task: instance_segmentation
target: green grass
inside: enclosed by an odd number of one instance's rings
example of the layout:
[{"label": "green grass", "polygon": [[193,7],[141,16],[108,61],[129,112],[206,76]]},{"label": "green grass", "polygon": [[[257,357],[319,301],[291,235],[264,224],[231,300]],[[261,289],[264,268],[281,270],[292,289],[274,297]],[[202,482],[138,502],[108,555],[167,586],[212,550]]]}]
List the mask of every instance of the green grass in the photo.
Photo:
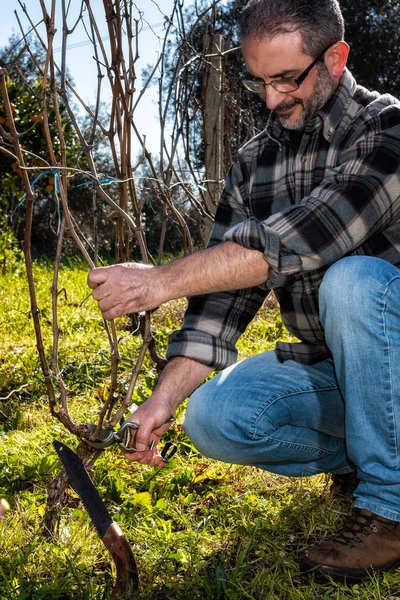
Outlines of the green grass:
[{"label": "green grass", "polygon": [[[299,578],[295,559],[296,553],[315,540],[321,539],[339,526],[350,505],[331,500],[326,476],[292,479],[278,476],[253,468],[230,465],[206,459],[197,453],[179,425],[183,418],[183,407],[178,416],[178,425],[165,436],[179,443],[179,452],[165,469],[159,470],[130,463],[117,450],[107,449],[94,465],[93,478],[112,515],[122,528],[133,549],[139,568],[141,586],[136,599],[207,600],[262,600],[266,599],[299,600],[331,599],[390,600],[400,597],[400,575],[395,573],[349,588],[336,584],[319,585]],[[71,491],[68,504],[62,511],[59,538],[50,542],[43,534],[47,485],[61,468],[50,442],[59,438],[75,448],[77,441],[50,416],[36,350],[25,276],[21,269],[0,278],[0,397],[7,397],[12,390],[27,386],[0,403],[0,496],[8,499],[12,507],[0,525],[0,600],[33,599],[106,600],[112,588],[113,570],[109,556],[94,530],[76,495]],[[71,412],[77,420],[94,422],[102,398],[108,389],[109,350],[100,315],[93,300],[87,297],[86,271],[78,262],[63,267],[60,276],[60,288],[65,287],[66,293],[59,296],[61,337],[60,346],[61,363],[71,394]],[[261,311],[240,342],[241,357],[273,347],[277,339],[286,335],[274,307],[270,305]],[[47,265],[36,265],[35,273],[47,354],[51,351],[50,297],[51,275]],[[165,350],[168,333],[178,327],[184,308],[183,301],[170,304],[154,313],[154,331],[161,351]],[[140,340],[125,329],[126,321],[118,321],[122,358],[120,369],[121,390],[127,385],[129,370],[140,346]],[[150,394],[156,380],[155,367],[147,360],[138,383],[134,401],[141,402]]]}]

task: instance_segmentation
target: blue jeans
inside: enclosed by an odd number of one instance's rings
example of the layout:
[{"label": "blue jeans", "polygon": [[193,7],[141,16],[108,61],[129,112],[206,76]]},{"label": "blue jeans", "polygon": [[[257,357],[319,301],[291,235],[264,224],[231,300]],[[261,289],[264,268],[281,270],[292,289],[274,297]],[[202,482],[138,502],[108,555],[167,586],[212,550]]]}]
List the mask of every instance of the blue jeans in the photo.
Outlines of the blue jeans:
[{"label": "blue jeans", "polygon": [[374,257],[357,256],[342,259],[330,267],[323,278],[319,293],[320,317],[333,358],[309,366],[290,361],[279,363],[274,352],[267,352],[242,361],[226,369],[196,390],[189,401],[184,428],[199,451],[208,456],[225,462],[256,466],[281,475],[302,476],[324,472],[345,473],[356,469],[360,482],[355,493],[355,506],[368,509],[389,519],[400,521],[400,270],[386,261]]}]

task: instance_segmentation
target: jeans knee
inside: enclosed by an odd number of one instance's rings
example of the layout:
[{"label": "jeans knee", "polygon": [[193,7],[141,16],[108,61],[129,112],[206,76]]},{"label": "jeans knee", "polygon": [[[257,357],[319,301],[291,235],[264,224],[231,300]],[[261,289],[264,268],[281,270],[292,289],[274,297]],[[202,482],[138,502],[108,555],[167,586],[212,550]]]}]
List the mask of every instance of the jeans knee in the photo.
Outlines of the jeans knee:
[{"label": "jeans knee", "polygon": [[338,321],[342,322],[345,317],[351,317],[359,313],[361,308],[365,311],[369,302],[375,300],[385,289],[388,281],[398,270],[395,266],[380,258],[365,256],[350,256],[342,259],[330,266],[324,276],[319,291],[319,302],[320,318],[323,325],[328,317],[333,314],[338,316]]},{"label": "jeans knee", "polygon": [[226,462],[241,462],[241,456],[243,449],[251,440],[247,415],[248,411],[238,399],[228,380],[229,376],[222,382],[222,374],[226,374],[226,370],[198,388],[189,399],[183,428],[197,450],[207,457]]},{"label": "jeans knee", "polygon": [[212,399],[212,394],[209,389],[212,386],[204,384],[194,392],[188,401],[183,428],[185,432],[191,440],[197,450],[206,456],[210,456],[210,445],[209,441],[215,439],[217,435],[216,429],[221,422],[221,418],[215,418],[213,407],[215,405]]}]

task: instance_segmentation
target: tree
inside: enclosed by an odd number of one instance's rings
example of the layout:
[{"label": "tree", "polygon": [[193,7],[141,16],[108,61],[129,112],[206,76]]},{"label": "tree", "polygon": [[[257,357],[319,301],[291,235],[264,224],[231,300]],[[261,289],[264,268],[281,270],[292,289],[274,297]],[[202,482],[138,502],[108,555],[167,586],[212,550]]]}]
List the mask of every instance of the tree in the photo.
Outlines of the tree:
[{"label": "tree", "polygon": [[[185,56],[186,65],[181,76],[184,85],[193,91],[184,124],[191,130],[187,134],[193,154],[193,161],[200,169],[204,163],[204,139],[202,135],[204,115],[201,110],[206,83],[204,79],[207,68],[207,54],[206,43],[207,37],[216,33],[221,33],[225,41],[223,54],[225,79],[223,101],[225,106],[224,117],[224,161],[223,168],[225,175],[238,149],[254,135],[263,130],[268,118],[268,112],[263,101],[257,95],[246,91],[242,84],[244,76],[243,60],[239,46],[237,21],[238,13],[243,5],[236,0],[231,0],[224,5],[216,4],[212,12],[204,13],[205,2],[189,6],[185,13],[188,34],[180,48],[180,55]],[[398,57],[400,50],[400,7],[397,0],[361,0],[355,3],[350,0],[342,0],[341,4],[346,24],[346,37],[351,49],[348,65],[359,84],[371,89],[391,93],[400,98],[400,64]],[[175,72],[171,67],[165,74],[165,87],[169,88]],[[175,118],[174,110],[170,112],[170,120]],[[185,43],[186,51],[182,48]]]},{"label": "tree", "polygon": [[355,3],[350,0],[342,0],[341,4],[346,25],[346,39],[350,45],[351,51],[349,57],[349,67],[360,84],[370,89],[375,89],[382,93],[385,92],[400,97],[400,66],[398,58],[400,50],[400,6],[397,0],[360,0]]},{"label": "tree", "polygon": [[[31,183],[37,178],[34,189],[37,195],[34,205],[34,228],[32,232],[32,251],[35,256],[54,255],[61,216],[57,190],[58,186],[55,174],[49,166],[50,160],[43,115],[42,72],[45,62],[45,52],[37,40],[30,41],[30,52],[18,52],[20,45],[15,36],[10,38],[8,45],[0,51],[0,64],[6,68],[8,73],[7,86],[14,118],[20,137],[25,156],[26,165],[32,168],[30,175]],[[9,125],[3,105],[0,109],[0,130],[5,143],[0,154],[0,180],[1,184],[0,207],[3,222],[7,224],[20,242],[23,238],[25,223],[23,204],[24,192],[20,169],[15,158],[6,153],[7,149],[11,150],[7,138],[9,134]],[[93,244],[93,201],[92,190],[88,187],[78,187],[87,181],[79,174],[69,180],[70,207],[77,225],[89,242]],[[66,146],[66,161],[78,168],[87,170],[87,161],[82,151],[82,147],[75,130],[66,112],[65,106],[60,102],[58,108],[63,124],[63,130]],[[114,241],[113,225],[115,218],[105,204],[96,206],[96,222],[100,248],[109,252]],[[96,152],[98,170],[105,176],[113,175],[108,154],[102,151],[103,138],[97,134],[93,136],[92,144]],[[53,141],[56,158],[61,154],[60,141],[56,128],[54,107],[49,103],[47,107],[50,135]],[[82,127],[89,139],[91,123],[82,117]],[[68,239],[64,251],[76,252],[75,248]],[[41,171],[34,169],[41,166]]]},{"label": "tree", "polygon": [[[244,77],[243,63],[238,36],[237,15],[240,8],[236,0],[232,0],[223,6],[218,1],[214,3],[211,11],[209,3],[205,1],[188,6],[185,10],[186,37],[167,49],[164,77],[162,83],[166,91],[173,89],[175,94],[174,102],[170,106],[168,117],[173,122],[176,118],[177,111],[181,111],[181,121],[184,127],[185,149],[191,152],[194,167],[200,171],[204,169],[205,154],[204,149],[204,97],[207,86],[206,73],[211,49],[209,40],[215,34],[222,34],[225,46],[222,50],[224,75],[223,100],[225,106],[224,127],[224,171],[226,175],[234,156],[241,145],[263,129],[267,116],[265,105],[257,95],[247,93],[241,83]],[[182,102],[179,93],[183,94],[186,89],[187,103]]]}]

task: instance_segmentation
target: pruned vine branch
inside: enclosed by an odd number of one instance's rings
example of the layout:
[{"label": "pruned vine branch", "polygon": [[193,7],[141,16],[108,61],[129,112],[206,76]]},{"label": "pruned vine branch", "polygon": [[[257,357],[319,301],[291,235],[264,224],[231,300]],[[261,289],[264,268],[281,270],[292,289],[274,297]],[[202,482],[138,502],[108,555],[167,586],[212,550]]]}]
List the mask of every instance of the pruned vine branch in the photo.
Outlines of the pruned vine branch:
[{"label": "pruned vine branch", "polygon": [[[72,243],[91,269],[102,261],[99,252],[98,209],[105,206],[115,222],[115,262],[124,262],[135,258],[149,265],[162,262],[170,224],[180,233],[182,254],[192,252],[195,246],[205,242],[213,216],[213,204],[209,202],[210,186],[220,184],[205,165],[202,169],[194,159],[193,148],[203,131],[198,125],[205,116],[198,87],[210,85],[208,65],[217,57],[221,64],[228,49],[200,54],[193,41],[193,32],[187,28],[183,1],[174,0],[170,15],[165,15],[161,49],[144,77],[138,70],[141,47],[141,33],[144,17],[132,2],[125,0],[103,0],[101,9],[90,1],[38,0],[43,18],[36,25],[30,15],[28,6],[20,1],[21,9],[29,24],[29,31],[25,31],[20,14],[15,13],[21,32],[22,46],[8,67],[41,106],[33,125],[19,127],[9,95],[9,74],[5,68],[0,68],[0,86],[7,126],[0,125],[0,151],[12,158],[23,185],[23,197],[18,200],[17,208],[25,209],[24,252],[36,341],[51,413],[80,440],[85,436],[95,440],[104,425],[114,427],[126,416],[147,352],[160,370],[166,362],[158,353],[152,331],[150,312],[141,316],[138,331],[143,341],[133,365],[129,383],[121,387],[119,382],[121,361],[116,323],[104,323],[109,342],[109,359],[108,392],[103,399],[94,431],[71,416],[68,389],[60,361],[59,274],[66,242]],[[34,183],[47,173],[54,182],[54,229],[57,236],[51,291],[51,353],[47,354],[34,275],[31,242],[35,226],[35,209],[38,198]],[[93,108],[83,101],[68,71],[68,48],[79,24],[84,26],[97,74],[97,89]],[[156,160],[148,148],[137,121],[137,109],[154,86],[158,88],[159,124],[159,151]],[[79,184],[90,199],[92,208],[91,233],[83,232],[71,210],[71,195]],[[160,232],[155,257],[150,250],[146,208],[149,204],[157,207],[160,220]],[[42,128],[46,148],[38,153],[25,148],[22,140],[39,122]],[[211,3],[195,21],[207,16],[211,35],[217,2]],[[28,77],[19,63],[27,55],[37,74]],[[71,131],[79,151],[71,154],[66,137],[66,130]],[[99,145],[108,165],[106,175],[96,153]],[[55,56],[55,39],[61,43],[61,62],[57,62]],[[221,103],[223,92],[221,87],[216,103]],[[104,40],[104,23],[108,34]],[[138,146],[141,152],[135,157]]]}]

